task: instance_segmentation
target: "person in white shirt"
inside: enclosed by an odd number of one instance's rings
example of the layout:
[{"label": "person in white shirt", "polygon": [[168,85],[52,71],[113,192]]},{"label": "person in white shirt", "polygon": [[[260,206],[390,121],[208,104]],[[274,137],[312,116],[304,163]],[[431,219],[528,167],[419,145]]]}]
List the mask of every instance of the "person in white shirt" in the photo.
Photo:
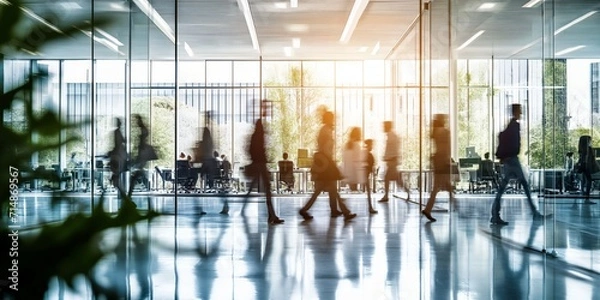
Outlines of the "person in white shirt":
[{"label": "person in white shirt", "polygon": [[361,129],[357,127],[351,127],[348,140],[344,146],[342,156],[343,169],[342,171],[344,178],[343,180],[348,184],[350,191],[358,191],[358,184],[364,184],[365,178],[364,165],[365,161],[363,157],[363,153],[361,145]]},{"label": "person in white shirt", "polygon": [[386,144],[383,159],[386,165],[386,168],[384,178],[384,194],[382,198],[379,202],[389,202],[389,187],[391,181],[396,181],[397,185],[403,188],[407,193],[407,200],[410,200],[410,190],[404,182],[400,173],[398,173],[397,168],[400,158],[400,139],[393,130],[393,125],[392,121],[383,121],[383,130],[386,135]]}]

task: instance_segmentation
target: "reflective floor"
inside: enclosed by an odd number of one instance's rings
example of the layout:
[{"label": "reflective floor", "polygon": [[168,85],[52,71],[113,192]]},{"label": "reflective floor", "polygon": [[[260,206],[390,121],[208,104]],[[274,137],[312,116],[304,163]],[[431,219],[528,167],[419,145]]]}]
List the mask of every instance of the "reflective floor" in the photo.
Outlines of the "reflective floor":
[{"label": "reflective floor", "polygon": [[[458,210],[448,212],[448,197],[442,193],[433,214],[437,222],[431,223],[421,216],[418,204],[394,197],[389,203],[377,203],[378,214],[369,215],[365,195],[348,193],[346,203],[359,216],[351,221],[330,217],[326,195],[322,196],[311,210],[314,220],[304,222],[297,212],[307,198],[306,194],[274,198],[276,212],[286,223],[268,226],[264,199],[257,195],[247,200],[241,197],[221,198],[213,196],[156,196],[135,198],[139,208],[150,206],[164,214],[150,223],[144,222],[124,230],[113,230],[104,237],[108,254],[93,272],[106,287],[110,287],[125,299],[600,299],[600,204],[584,204],[583,200],[575,198],[536,198],[542,211],[554,213],[554,218],[544,221],[533,221],[527,203],[521,195],[505,195],[503,202],[502,217],[511,224],[504,226],[489,226],[490,212],[493,195],[458,194]],[[50,210],[47,196],[22,194],[25,211],[24,223],[29,225],[60,220],[79,207],[89,205],[89,196],[73,197],[69,203]],[[47,299],[93,299],[91,290],[83,280],[78,280],[75,291],[55,280],[47,294]],[[108,210],[116,211],[120,201],[111,197],[106,204]],[[229,206],[229,214],[220,214],[226,199]]]}]

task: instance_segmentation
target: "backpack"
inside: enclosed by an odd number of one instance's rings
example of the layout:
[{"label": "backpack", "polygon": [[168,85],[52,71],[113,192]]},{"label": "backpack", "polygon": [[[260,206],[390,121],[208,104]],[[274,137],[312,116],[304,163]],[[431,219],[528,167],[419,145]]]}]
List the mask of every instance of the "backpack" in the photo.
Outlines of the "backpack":
[{"label": "backpack", "polygon": [[508,134],[506,133],[506,129],[502,131],[501,131],[498,136],[498,143],[495,155],[496,155],[497,158],[501,160],[508,157],[509,153],[508,144],[509,146],[510,141],[506,140],[508,139]]}]

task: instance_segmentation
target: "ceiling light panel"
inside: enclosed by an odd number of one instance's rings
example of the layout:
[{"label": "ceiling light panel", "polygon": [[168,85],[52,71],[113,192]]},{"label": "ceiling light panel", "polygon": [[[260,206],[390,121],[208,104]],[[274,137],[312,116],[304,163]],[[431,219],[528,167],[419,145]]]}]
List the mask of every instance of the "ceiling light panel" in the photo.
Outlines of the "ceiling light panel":
[{"label": "ceiling light panel", "polygon": [[586,47],[583,45],[578,45],[580,46],[571,47],[555,53],[555,56],[560,56],[576,51]]},{"label": "ceiling light panel", "polygon": [[531,0],[529,1],[522,6],[524,8],[529,8],[533,7],[542,2],[542,0]]},{"label": "ceiling light panel", "polygon": [[483,2],[478,8],[479,11],[487,11],[492,10],[497,6],[496,3],[492,2]]},{"label": "ceiling light panel", "polygon": [[593,15],[598,11],[591,11],[587,13],[576,19],[561,27],[557,30],[555,31],[554,35],[558,35],[561,32],[579,23]]},{"label": "ceiling light panel", "polygon": [[476,33],[470,38],[466,41],[460,46],[456,49],[458,50],[461,50],[465,48],[474,41],[486,31],[484,30],[480,30],[480,31]]},{"label": "ceiling light panel", "polygon": [[350,39],[361,17],[369,2],[369,0],[355,0],[354,4],[348,18],[340,39],[340,42],[347,43]]}]

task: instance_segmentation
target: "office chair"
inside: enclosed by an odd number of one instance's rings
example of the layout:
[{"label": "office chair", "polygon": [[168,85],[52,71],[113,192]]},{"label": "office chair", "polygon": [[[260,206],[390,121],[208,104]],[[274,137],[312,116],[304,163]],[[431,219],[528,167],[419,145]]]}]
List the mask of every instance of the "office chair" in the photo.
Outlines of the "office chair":
[{"label": "office chair", "polygon": [[477,177],[476,186],[478,191],[481,186],[485,186],[485,192],[490,193],[498,187],[498,176],[495,170],[494,162],[490,160],[482,160],[477,171]]},{"label": "office chair", "polygon": [[192,192],[195,190],[196,178],[194,172],[191,167],[187,160],[178,160],[176,166],[177,177],[176,178],[176,185],[175,190],[182,190],[185,192]]},{"label": "office chair", "polygon": [[167,182],[171,182],[172,186],[174,181],[172,174],[172,170],[170,169],[165,169],[167,168],[162,169],[157,166],[155,166],[155,169],[162,181],[162,190],[165,191],[165,183]]},{"label": "office chair", "polygon": [[282,191],[286,192],[293,193],[293,190],[295,182],[293,171],[294,166],[292,161],[283,160],[278,162],[278,166],[279,170],[278,175],[278,181],[286,188]]},{"label": "office chair", "polygon": [[232,167],[230,162],[224,159],[221,163],[215,175],[215,183],[216,191],[222,193],[227,193],[232,191]]}]

